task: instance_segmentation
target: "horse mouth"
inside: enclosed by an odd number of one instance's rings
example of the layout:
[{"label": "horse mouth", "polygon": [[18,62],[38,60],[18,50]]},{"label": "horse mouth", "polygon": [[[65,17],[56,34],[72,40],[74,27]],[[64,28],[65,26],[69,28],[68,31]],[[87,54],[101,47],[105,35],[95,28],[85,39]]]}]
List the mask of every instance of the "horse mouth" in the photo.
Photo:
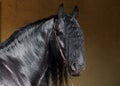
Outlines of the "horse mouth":
[{"label": "horse mouth", "polygon": [[69,71],[69,74],[72,76],[76,77],[81,75],[83,71],[83,70],[79,71]]},{"label": "horse mouth", "polygon": [[80,72],[76,73],[77,72],[70,72],[70,75],[73,76],[80,76]]}]

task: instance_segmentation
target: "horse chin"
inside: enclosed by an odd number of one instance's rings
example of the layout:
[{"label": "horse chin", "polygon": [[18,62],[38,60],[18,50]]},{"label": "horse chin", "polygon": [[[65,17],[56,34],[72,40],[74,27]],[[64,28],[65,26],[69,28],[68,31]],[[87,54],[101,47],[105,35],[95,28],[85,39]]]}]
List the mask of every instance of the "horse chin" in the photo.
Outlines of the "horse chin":
[{"label": "horse chin", "polygon": [[81,75],[81,73],[79,72],[69,72],[71,76],[72,76],[76,77]]}]

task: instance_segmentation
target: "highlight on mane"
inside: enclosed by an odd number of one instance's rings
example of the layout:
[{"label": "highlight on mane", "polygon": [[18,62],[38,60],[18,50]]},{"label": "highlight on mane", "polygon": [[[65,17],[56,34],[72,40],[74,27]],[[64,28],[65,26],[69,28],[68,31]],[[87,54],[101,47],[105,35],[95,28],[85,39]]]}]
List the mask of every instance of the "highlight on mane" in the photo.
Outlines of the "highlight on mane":
[{"label": "highlight on mane", "polygon": [[[10,44],[16,41],[18,41],[19,44],[22,40],[23,39],[27,37],[29,37],[29,35],[30,35],[35,31],[32,31],[36,28],[40,28],[45,21],[46,23],[46,21],[55,17],[55,15],[51,16],[50,17],[39,20],[32,23],[20,28],[13,33],[6,41],[0,44],[0,49],[1,49],[8,46]],[[38,32],[34,33],[35,34]]]}]

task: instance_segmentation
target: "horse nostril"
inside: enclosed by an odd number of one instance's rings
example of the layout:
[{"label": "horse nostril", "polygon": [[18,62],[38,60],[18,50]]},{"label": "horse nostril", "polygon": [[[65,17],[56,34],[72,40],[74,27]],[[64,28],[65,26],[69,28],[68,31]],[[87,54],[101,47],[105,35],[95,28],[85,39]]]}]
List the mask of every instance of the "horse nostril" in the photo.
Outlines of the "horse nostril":
[{"label": "horse nostril", "polygon": [[71,66],[71,70],[73,71],[77,71],[78,69],[76,62],[75,64],[74,62]]}]

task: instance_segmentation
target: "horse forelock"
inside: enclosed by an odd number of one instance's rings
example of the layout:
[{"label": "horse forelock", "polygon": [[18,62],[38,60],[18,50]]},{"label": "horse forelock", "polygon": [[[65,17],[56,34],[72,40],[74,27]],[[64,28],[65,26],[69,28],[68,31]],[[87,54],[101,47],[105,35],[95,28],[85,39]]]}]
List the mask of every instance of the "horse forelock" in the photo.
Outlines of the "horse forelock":
[{"label": "horse forelock", "polygon": [[[56,29],[58,29],[59,30],[60,27],[54,27],[52,33],[51,33],[51,40],[50,40],[50,58],[49,57],[50,67],[49,67],[49,71],[51,73],[51,78],[52,78],[52,86],[62,86],[65,80],[66,84],[69,84],[67,83],[67,68],[61,56],[60,49],[56,45],[60,43],[57,43],[56,37],[57,35],[54,34],[56,33]],[[62,29],[66,29],[66,28],[63,28],[64,26],[62,26]],[[60,23],[58,23],[58,26],[59,26],[59,24],[61,25],[61,22]],[[64,24],[62,24],[62,25],[64,25]],[[60,42],[59,40],[58,42]],[[62,22],[63,23],[63,22]],[[57,48],[58,48],[58,49]],[[57,50],[56,49],[57,49]],[[63,52],[63,51],[62,52]]]}]

